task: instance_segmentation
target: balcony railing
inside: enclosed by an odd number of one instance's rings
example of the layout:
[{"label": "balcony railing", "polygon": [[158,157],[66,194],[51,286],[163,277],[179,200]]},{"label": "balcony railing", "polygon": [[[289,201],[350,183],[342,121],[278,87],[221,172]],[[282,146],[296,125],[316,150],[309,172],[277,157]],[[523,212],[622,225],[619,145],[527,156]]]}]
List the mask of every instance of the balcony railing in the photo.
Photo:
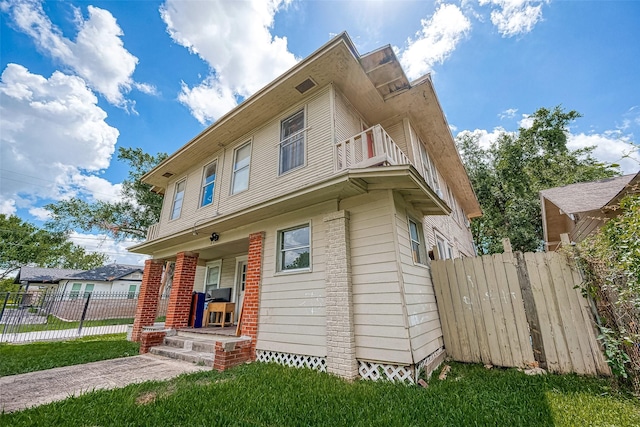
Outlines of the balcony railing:
[{"label": "balcony railing", "polygon": [[148,227],[147,234],[147,239],[145,240],[149,241],[154,239],[158,237],[159,229],[159,223],[156,223]]},{"label": "balcony railing", "polygon": [[340,171],[348,169],[366,168],[370,166],[412,164],[409,159],[380,125],[376,125],[348,139],[335,143],[335,149],[336,170]]}]

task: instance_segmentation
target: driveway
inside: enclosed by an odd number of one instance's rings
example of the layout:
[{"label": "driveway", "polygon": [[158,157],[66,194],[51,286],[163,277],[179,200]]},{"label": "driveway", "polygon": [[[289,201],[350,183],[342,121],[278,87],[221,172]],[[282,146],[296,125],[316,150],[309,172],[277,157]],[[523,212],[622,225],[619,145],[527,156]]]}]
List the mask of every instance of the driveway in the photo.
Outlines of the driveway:
[{"label": "driveway", "polygon": [[119,388],[135,383],[156,380],[166,380],[184,373],[189,373],[211,369],[210,367],[200,366],[191,363],[149,354],[102,361],[4,377],[0,377],[0,411],[11,412],[60,400],[95,390]]}]

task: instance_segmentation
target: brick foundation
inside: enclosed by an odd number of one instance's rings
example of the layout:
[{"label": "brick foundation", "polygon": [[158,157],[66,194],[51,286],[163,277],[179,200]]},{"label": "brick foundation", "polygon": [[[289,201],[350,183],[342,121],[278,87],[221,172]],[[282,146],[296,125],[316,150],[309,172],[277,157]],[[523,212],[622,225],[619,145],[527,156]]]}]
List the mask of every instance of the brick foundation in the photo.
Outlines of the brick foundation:
[{"label": "brick foundation", "polygon": [[143,327],[150,326],[154,324],[157,313],[159,297],[164,261],[160,260],[146,260],[136,311],[131,338],[132,341],[139,342],[141,338],[141,334]]},{"label": "brick foundation", "polygon": [[351,265],[349,227],[349,211],[339,211],[328,215],[323,219],[327,226],[326,240],[326,326],[327,372],[349,380],[355,380],[359,375],[356,357],[355,334],[353,316],[353,296],[351,278]]},{"label": "brick foundation", "polygon": [[261,280],[263,250],[264,232],[260,232],[249,235],[249,246],[247,268],[244,297],[242,311],[242,315],[241,334],[251,338],[250,351],[250,356],[251,360],[255,360],[255,352],[257,337],[259,309],[259,299]]},{"label": "brick foundation", "polygon": [[215,355],[213,368],[219,371],[223,371],[255,359],[255,339],[251,339],[243,342],[216,342],[215,347]]},{"label": "brick foundation", "polygon": [[198,254],[190,252],[179,252],[177,256],[174,275],[170,297],[166,316],[165,327],[169,329],[180,329],[188,326],[188,322],[192,295],[198,259]]},{"label": "brick foundation", "polygon": [[139,353],[142,354],[148,353],[151,347],[157,346],[162,344],[166,335],[166,331],[142,331],[140,335],[140,348]]}]

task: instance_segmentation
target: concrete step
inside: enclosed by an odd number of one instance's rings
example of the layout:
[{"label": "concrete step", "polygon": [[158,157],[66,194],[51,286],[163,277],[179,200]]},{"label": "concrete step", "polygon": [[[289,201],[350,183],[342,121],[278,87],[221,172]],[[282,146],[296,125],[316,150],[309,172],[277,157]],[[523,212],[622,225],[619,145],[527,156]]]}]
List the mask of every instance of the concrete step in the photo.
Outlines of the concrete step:
[{"label": "concrete step", "polygon": [[175,336],[169,336],[165,338],[164,343],[165,346],[176,348],[180,349],[191,350],[202,352],[214,353],[215,349],[215,340],[211,339],[195,338],[177,335]]},{"label": "concrete step", "polygon": [[154,346],[150,349],[150,353],[157,355],[185,361],[206,366],[213,367],[214,355],[212,352],[205,352],[167,346],[168,345]]}]

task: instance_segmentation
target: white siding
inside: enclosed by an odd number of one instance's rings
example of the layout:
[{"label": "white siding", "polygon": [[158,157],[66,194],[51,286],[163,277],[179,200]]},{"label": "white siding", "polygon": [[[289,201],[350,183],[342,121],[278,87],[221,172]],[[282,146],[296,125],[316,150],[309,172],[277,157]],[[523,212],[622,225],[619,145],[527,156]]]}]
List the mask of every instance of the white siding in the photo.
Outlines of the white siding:
[{"label": "white siding", "polygon": [[[178,231],[192,227],[197,219],[232,213],[314,183],[330,176],[334,173],[330,85],[276,118],[236,141],[218,141],[226,147],[218,151],[214,156],[204,159],[185,173],[174,177],[166,190],[160,223],[159,236],[166,236]],[[301,109],[305,108],[306,132],[305,144],[306,154],[306,162],[305,166],[279,176],[279,141],[281,120]],[[248,190],[234,195],[230,194],[233,163],[233,150],[250,139],[252,143],[251,163]],[[203,168],[214,159],[218,160],[214,199],[212,204],[199,208]],[[176,183],[185,178],[187,179],[181,215],[179,219],[169,221]]]},{"label": "white siding", "polygon": [[442,330],[429,267],[414,263],[412,253],[407,219],[410,217],[419,221],[421,215],[408,209],[404,201],[399,197],[395,197],[395,215],[401,266],[408,323],[414,360],[416,362],[420,361],[438,349],[443,346]]},{"label": "white siding", "polygon": [[343,200],[340,207],[350,212],[351,217],[350,224],[354,313],[354,324],[356,339],[356,355],[358,359],[396,363],[411,363],[411,355],[400,290],[398,266],[394,241],[394,231],[391,226],[393,214],[393,208],[389,192],[380,191]]},{"label": "white siding", "polygon": [[355,109],[344,96],[336,88],[335,105],[335,122],[336,142],[342,141],[362,132],[362,121],[361,117]]},{"label": "white siding", "polygon": [[[326,227],[323,219],[326,214],[335,210],[335,203],[326,203],[273,218],[258,225],[265,233],[263,261],[263,273],[260,297],[260,306],[257,349],[326,357],[325,265],[325,237]],[[277,273],[277,245],[278,231],[283,229],[311,222],[311,270],[295,273]]]}]

